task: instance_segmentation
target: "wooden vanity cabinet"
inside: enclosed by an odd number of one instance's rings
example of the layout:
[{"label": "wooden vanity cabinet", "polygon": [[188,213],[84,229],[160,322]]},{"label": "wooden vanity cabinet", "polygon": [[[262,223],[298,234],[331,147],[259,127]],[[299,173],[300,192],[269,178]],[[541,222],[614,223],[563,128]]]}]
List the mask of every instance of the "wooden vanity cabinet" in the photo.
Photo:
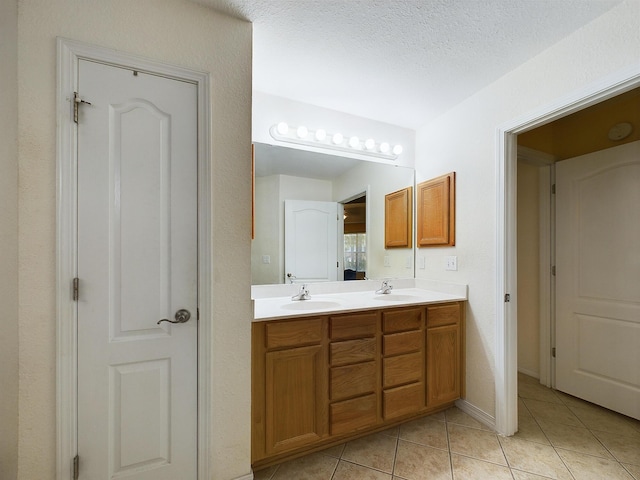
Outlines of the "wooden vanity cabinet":
[{"label": "wooden vanity cabinet", "polygon": [[378,329],[379,315],[376,311],[332,316],[329,319],[330,353],[329,378],[329,423],[331,436],[352,432],[378,423],[378,356]]},{"label": "wooden vanity cabinet", "polygon": [[424,397],[425,366],[424,353],[424,307],[406,307],[382,312],[382,326],[383,356],[382,383],[383,419],[388,420],[400,417],[420,411],[425,406]]},{"label": "wooden vanity cabinet", "polygon": [[252,323],[252,464],[256,469],[320,448],[324,445],[331,445],[417,417],[447,408],[464,393],[464,302],[399,307],[332,315],[258,322]]},{"label": "wooden vanity cabinet", "polygon": [[314,317],[290,321],[276,321],[253,325],[252,334],[253,357],[252,364],[252,399],[253,433],[252,447],[255,455],[262,457],[274,455],[317,443],[328,435],[327,422],[327,381],[326,368],[327,362],[326,317]]},{"label": "wooden vanity cabinet", "polygon": [[433,407],[451,402],[461,397],[463,393],[464,377],[464,338],[463,325],[464,319],[463,310],[464,306],[461,302],[438,305],[431,305],[426,308],[426,344],[427,366],[427,407]]}]

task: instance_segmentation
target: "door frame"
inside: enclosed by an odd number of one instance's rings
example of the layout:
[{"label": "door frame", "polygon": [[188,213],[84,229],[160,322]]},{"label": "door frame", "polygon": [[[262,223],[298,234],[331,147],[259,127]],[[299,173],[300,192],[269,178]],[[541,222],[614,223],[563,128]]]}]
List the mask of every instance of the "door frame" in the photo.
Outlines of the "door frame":
[{"label": "door frame", "polygon": [[[496,217],[496,344],[495,367],[495,421],[497,433],[508,436],[513,435],[517,430],[517,234],[517,135],[555,120],[640,86],[640,65],[633,65],[605,77],[599,81],[574,91],[545,106],[498,126],[496,130],[496,174],[497,194]],[[510,294],[510,301],[505,300],[506,294]]]},{"label": "door frame", "polygon": [[77,276],[77,130],[73,121],[73,92],[77,90],[78,62],[82,59],[138,70],[192,83],[197,86],[198,129],[197,161],[198,177],[198,233],[198,326],[197,419],[198,439],[197,470],[199,479],[210,478],[209,455],[212,437],[211,423],[212,399],[211,365],[212,357],[211,326],[212,308],[212,254],[211,229],[212,197],[210,131],[210,74],[167,64],[139,56],[63,38],[57,38],[57,89],[56,215],[56,330],[57,334],[56,347],[56,450],[56,480],[68,480],[72,478],[73,460],[77,453],[77,308],[72,296],[72,279]]}]

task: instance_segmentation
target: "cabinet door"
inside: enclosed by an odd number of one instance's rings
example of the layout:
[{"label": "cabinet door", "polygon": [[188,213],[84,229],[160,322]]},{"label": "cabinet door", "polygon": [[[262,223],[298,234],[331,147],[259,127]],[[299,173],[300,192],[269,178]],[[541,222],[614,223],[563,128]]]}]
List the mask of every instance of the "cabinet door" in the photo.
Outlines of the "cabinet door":
[{"label": "cabinet door", "polygon": [[417,239],[418,247],[441,246],[455,246],[455,172],[450,173],[418,184],[417,189]]},{"label": "cabinet door", "polygon": [[317,345],[270,352],[266,353],[266,454],[274,454],[316,442],[327,434],[328,427],[326,398],[327,394],[327,372],[325,348],[321,345]]},{"label": "cabinet door", "polygon": [[458,324],[444,326],[427,329],[426,339],[427,347],[427,406],[431,407],[450,402],[459,398],[461,392],[460,371],[460,330]]}]

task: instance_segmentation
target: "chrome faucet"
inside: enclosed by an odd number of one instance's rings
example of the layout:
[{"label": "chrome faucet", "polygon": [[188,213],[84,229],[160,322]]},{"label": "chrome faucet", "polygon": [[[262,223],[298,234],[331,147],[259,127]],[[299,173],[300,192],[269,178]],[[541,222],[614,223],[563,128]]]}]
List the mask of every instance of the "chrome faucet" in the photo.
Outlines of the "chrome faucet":
[{"label": "chrome faucet", "polygon": [[307,300],[311,298],[309,291],[309,290],[306,284],[302,284],[300,290],[297,294],[292,296],[291,299],[295,301],[303,300]]},{"label": "chrome faucet", "polygon": [[375,291],[376,294],[390,294],[393,287],[390,280],[383,280],[382,283],[381,288]]}]

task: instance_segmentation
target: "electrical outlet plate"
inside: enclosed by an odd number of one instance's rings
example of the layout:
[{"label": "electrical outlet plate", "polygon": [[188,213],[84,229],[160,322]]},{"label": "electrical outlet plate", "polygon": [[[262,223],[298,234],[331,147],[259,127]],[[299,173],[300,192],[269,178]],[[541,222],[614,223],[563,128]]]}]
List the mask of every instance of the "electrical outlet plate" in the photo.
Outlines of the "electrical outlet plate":
[{"label": "electrical outlet plate", "polygon": [[390,257],[389,255],[385,255],[384,258],[384,267],[389,267],[391,266]]},{"label": "electrical outlet plate", "polygon": [[457,271],[457,256],[447,256],[446,259],[446,270],[453,271]]}]

